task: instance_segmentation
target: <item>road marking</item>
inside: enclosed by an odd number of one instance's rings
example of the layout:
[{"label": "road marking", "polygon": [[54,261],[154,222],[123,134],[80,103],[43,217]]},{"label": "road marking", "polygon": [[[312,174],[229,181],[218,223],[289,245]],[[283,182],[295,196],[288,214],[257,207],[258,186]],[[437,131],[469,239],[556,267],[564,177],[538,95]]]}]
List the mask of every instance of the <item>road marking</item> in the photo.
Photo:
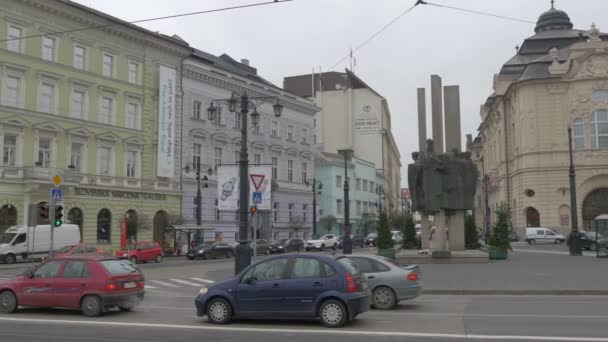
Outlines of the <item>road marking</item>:
[{"label": "road marking", "polygon": [[203,286],[207,286],[205,285],[188,281],[179,279],[168,279],[174,282],[191,286],[196,286],[200,287]]},{"label": "road marking", "polygon": [[282,334],[286,333],[328,335],[353,335],[399,337],[436,338],[445,339],[497,340],[549,341],[593,342],[608,342],[608,337],[577,337],[543,336],[507,335],[457,334],[433,333],[403,332],[377,332],[366,330],[348,330],[308,329],[236,327],[234,326],[226,327],[210,325],[179,325],[148,323],[140,323],[109,321],[58,320],[50,319],[14,318],[0,317],[0,321],[26,323],[49,324],[79,325],[102,326],[153,328],[190,330],[207,331],[218,331],[248,333],[256,332],[259,333],[277,333]]},{"label": "road marking", "polygon": [[149,280],[149,281],[159,285],[169,287],[176,288],[180,288],[181,286],[173,284],[158,280]]},{"label": "road marking", "polygon": [[[556,251],[550,250],[545,250],[539,249],[539,250],[519,249],[513,249],[514,252],[533,253],[543,254],[562,255],[569,255],[569,252]],[[595,253],[583,252],[583,256],[591,257],[595,257],[596,255]]]},{"label": "road marking", "polygon": [[145,285],[144,288],[147,289],[156,289],[156,287],[155,286]]},{"label": "road marking", "polygon": [[215,283],[215,281],[206,279],[196,278],[191,278],[189,279],[194,280],[200,282],[211,284],[211,283]]}]

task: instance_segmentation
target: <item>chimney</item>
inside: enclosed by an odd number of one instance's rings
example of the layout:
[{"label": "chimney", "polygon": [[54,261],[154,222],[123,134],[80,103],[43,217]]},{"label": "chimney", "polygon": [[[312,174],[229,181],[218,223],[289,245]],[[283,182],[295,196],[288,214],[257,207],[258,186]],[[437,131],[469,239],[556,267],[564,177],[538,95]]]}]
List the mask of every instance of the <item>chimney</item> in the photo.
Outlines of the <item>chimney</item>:
[{"label": "chimney", "polygon": [[251,65],[250,64],[250,61],[247,59],[241,59],[241,64],[243,64],[247,66]]}]

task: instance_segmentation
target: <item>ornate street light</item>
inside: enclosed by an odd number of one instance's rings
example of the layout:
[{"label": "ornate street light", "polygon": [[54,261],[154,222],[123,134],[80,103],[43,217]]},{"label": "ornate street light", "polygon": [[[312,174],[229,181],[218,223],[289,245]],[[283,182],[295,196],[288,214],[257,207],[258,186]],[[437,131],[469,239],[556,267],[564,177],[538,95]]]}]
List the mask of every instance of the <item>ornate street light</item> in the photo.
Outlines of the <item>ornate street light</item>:
[{"label": "ornate street light", "polygon": [[210,104],[210,105],[207,110],[208,117],[209,121],[215,121],[216,116],[218,107],[214,106],[213,100]]},{"label": "ornate street light", "polygon": [[258,125],[260,120],[260,115],[257,111],[257,107],[254,107],[253,113],[251,113],[251,117],[253,125]]},{"label": "ornate street light", "polygon": [[275,117],[279,118],[282,114],[283,109],[283,105],[280,104],[279,98],[276,98],[275,104],[273,105],[273,109]]}]

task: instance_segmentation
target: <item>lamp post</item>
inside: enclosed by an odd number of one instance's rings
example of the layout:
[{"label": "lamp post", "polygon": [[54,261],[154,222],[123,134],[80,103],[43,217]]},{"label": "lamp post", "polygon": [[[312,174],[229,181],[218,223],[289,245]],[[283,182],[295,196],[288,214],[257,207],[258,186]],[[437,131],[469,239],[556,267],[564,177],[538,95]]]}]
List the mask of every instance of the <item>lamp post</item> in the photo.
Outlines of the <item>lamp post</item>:
[{"label": "lamp post", "polygon": [[237,106],[240,106],[241,120],[241,143],[239,167],[239,243],[236,248],[235,259],[235,274],[239,274],[243,270],[251,264],[251,254],[248,242],[249,190],[249,183],[248,179],[249,175],[248,150],[247,146],[248,116],[250,108],[254,108],[251,114],[251,120],[254,125],[258,125],[260,120],[260,115],[256,109],[264,100],[271,99],[276,99],[273,108],[274,114],[277,118],[281,116],[283,108],[277,97],[262,96],[260,97],[249,97],[246,92],[242,94],[232,92],[230,99],[213,100],[207,110],[208,116],[210,121],[214,121],[217,113],[217,107],[214,106],[214,102],[224,102],[228,104],[229,112],[233,113],[237,111]]},{"label": "lamp post", "polygon": [[572,137],[572,128],[568,127],[569,158],[569,178],[570,194],[571,216],[571,220],[572,226],[569,241],[570,256],[582,256],[582,249],[579,243],[578,221],[577,212],[576,190],[575,175],[575,169],[573,160]]},{"label": "lamp post", "polygon": [[[200,164],[200,160],[198,160],[195,166],[196,167],[196,171],[197,191],[196,196],[194,200],[194,203],[196,207],[196,224],[200,227],[202,223],[202,203],[201,182],[200,171],[201,169]],[[209,178],[207,176],[203,176],[202,179],[204,182],[203,187],[206,188],[208,187],[208,183]],[[208,176],[211,176],[214,170],[210,167],[207,171]],[[185,169],[186,173],[190,173],[190,166],[186,165]]]},{"label": "lamp post", "polygon": [[[312,181],[313,203],[312,202],[313,210],[313,234],[314,236],[317,232],[317,214],[316,209],[317,203],[316,199],[317,191],[319,195],[321,194],[322,186],[323,186],[321,182],[317,183],[316,178],[313,178]],[[310,185],[310,181],[307,181],[307,185]]]},{"label": "lamp post", "polygon": [[489,189],[490,179],[489,177],[486,173],[483,178],[484,200],[484,241],[487,246],[489,232],[490,228],[490,221],[489,198]]},{"label": "lamp post", "polygon": [[352,240],[350,236],[350,207],[349,192],[348,169],[348,161],[354,150],[348,149],[342,149],[337,151],[344,156],[345,178],[344,183],[344,227],[343,250],[343,254],[352,254]]},{"label": "lamp post", "polygon": [[383,187],[382,185],[378,185],[376,188],[376,193],[378,194],[379,198],[379,214],[381,213],[383,209],[382,208],[382,201],[384,197],[384,192]]}]

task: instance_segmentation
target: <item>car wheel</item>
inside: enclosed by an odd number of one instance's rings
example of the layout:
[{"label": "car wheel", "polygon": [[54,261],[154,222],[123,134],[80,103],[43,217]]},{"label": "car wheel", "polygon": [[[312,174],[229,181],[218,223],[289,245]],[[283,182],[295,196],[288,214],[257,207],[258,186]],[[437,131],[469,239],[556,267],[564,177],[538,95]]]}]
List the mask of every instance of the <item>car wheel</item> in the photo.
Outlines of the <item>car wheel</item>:
[{"label": "car wheel", "polygon": [[194,257],[187,256],[189,257],[186,257],[190,260],[194,260]]},{"label": "car wheel", "polygon": [[561,240],[559,239],[557,239],[553,242],[556,244],[560,244],[561,242]]},{"label": "car wheel", "polygon": [[325,247],[325,244],[322,244],[320,247],[320,251],[324,251]]},{"label": "car wheel", "polygon": [[528,240],[528,242],[531,246],[532,245],[536,243],[536,240],[535,239],[532,239]]},{"label": "car wheel", "polygon": [[81,309],[84,315],[90,317],[96,317],[101,315],[103,311],[102,303],[99,297],[90,295],[83,298],[81,302]]},{"label": "car wheel", "polygon": [[392,309],[396,304],[396,298],[395,294],[391,288],[384,286],[382,286],[375,289],[372,293],[372,299],[373,305],[376,309],[385,310]]},{"label": "car wheel", "polygon": [[230,322],[232,318],[232,308],[230,304],[226,300],[222,298],[214,298],[209,304],[207,308],[207,315],[210,322],[214,324],[226,324]]},{"label": "car wheel", "polygon": [[128,304],[124,305],[119,305],[118,307],[120,311],[127,312],[132,311],[135,306],[134,304]]},{"label": "car wheel", "polygon": [[305,248],[305,251],[308,252],[311,250],[309,248]]},{"label": "car wheel", "polygon": [[18,307],[18,304],[17,299],[14,293],[10,291],[5,291],[1,293],[0,294],[0,312],[3,313],[12,313],[16,311]]},{"label": "car wheel", "polygon": [[162,261],[162,257],[161,255],[157,255],[155,259],[156,264],[157,263],[161,263]]},{"label": "car wheel", "polygon": [[339,327],[345,324],[348,318],[347,312],[345,307],[340,301],[334,300],[327,300],[321,304],[318,314],[319,318],[321,322],[324,326],[332,328]]},{"label": "car wheel", "polygon": [[5,263],[8,264],[12,264],[16,263],[16,259],[15,255],[11,254],[9,254],[5,256]]},{"label": "car wheel", "polygon": [[208,255],[207,253],[203,253],[201,257],[203,260],[207,260],[209,256]]},{"label": "car wheel", "polygon": [[137,264],[137,258],[134,256],[129,259],[133,264]]}]

